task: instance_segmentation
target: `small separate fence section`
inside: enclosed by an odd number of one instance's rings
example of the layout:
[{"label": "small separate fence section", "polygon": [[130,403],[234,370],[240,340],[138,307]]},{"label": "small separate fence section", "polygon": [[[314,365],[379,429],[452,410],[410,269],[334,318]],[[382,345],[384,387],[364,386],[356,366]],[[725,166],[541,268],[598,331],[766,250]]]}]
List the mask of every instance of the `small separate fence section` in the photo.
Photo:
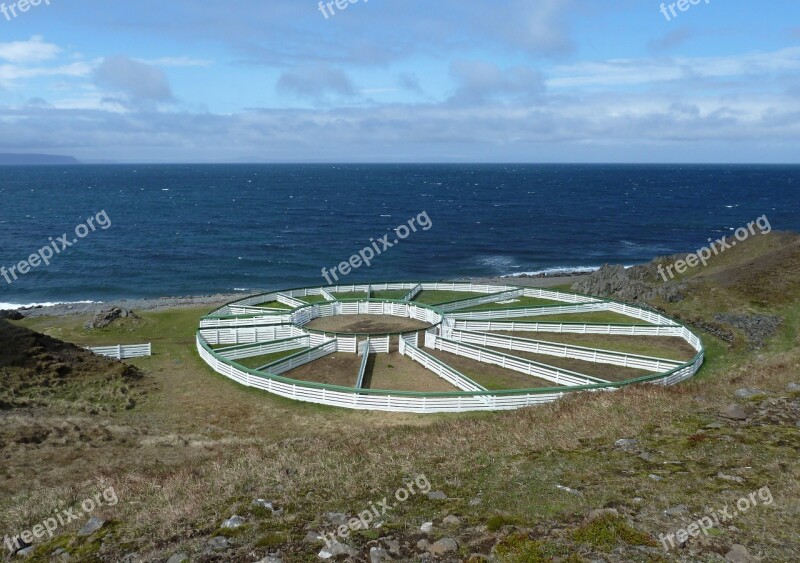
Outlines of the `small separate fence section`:
[{"label": "small separate fence section", "polygon": [[[571,392],[613,390],[626,385],[647,383],[671,386],[695,375],[704,362],[704,350],[701,340],[685,326],[649,308],[590,296],[538,288],[465,282],[385,282],[290,289],[248,297],[227,305],[202,318],[195,342],[201,358],[215,371],[239,383],[291,399],[352,409],[420,413],[453,412],[515,409],[553,401]],[[548,333],[681,338],[698,352],[687,362],[611,350],[505,335],[496,332]],[[452,392],[387,391],[364,388],[369,356],[395,350],[459,389]],[[553,387],[506,390],[488,390],[420,347],[421,339],[425,347],[529,375],[553,383]],[[314,319],[337,315],[386,315],[418,320],[430,324],[431,328],[386,334],[355,334],[318,331],[305,327]],[[289,379],[282,374],[336,352],[362,356],[355,388]],[[653,374],[614,382],[513,355],[515,351],[643,370]],[[549,315],[579,315],[600,312],[615,313],[632,319],[630,323],[562,322],[511,319]],[[302,350],[253,370],[236,361],[298,349]],[[434,306],[413,301],[424,292],[453,292],[458,299]],[[514,301],[526,297],[552,301],[556,304],[513,307]],[[96,349],[124,357],[131,346]],[[402,299],[370,299],[373,295],[389,291]],[[289,309],[266,308],[259,305],[281,303]],[[494,303],[498,307],[468,311],[463,310]],[[476,296],[462,298],[468,291]]]},{"label": "small separate fence section", "polygon": [[96,347],[88,347],[87,349],[96,354],[121,360],[126,359],[142,357],[148,357],[152,355],[152,347],[149,342],[148,344],[130,345],[123,345]]}]

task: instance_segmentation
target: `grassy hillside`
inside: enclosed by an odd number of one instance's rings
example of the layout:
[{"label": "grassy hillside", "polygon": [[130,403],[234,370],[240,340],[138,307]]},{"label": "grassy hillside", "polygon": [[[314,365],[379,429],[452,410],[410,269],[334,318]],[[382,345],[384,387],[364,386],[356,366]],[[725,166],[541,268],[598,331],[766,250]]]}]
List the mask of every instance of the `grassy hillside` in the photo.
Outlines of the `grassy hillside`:
[{"label": "grassy hillside", "polygon": [[[395,506],[343,542],[355,561],[380,560],[384,554],[397,560],[596,561],[713,561],[760,556],[772,561],[792,561],[800,549],[800,467],[800,393],[792,384],[800,384],[800,281],[800,237],[788,233],[753,238],[689,273],[683,301],[651,303],[693,324],[706,343],[709,361],[696,379],[671,389],[645,385],[616,392],[577,395],[554,404],[507,413],[426,416],[362,413],[296,403],[237,386],[214,373],[197,358],[192,337],[202,310],[141,314],[142,324],[89,332],[82,328],[86,318],[34,319],[15,323],[79,345],[152,341],[155,357],[128,362],[141,370],[142,377],[103,368],[77,372],[70,358],[52,352],[37,339],[29,345],[44,347],[31,359],[0,338],[2,376],[0,418],[0,490],[0,530],[9,534],[32,528],[62,506],[73,506],[111,486],[120,500],[59,528],[52,539],[38,540],[30,560],[46,561],[61,548],[80,561],[162,561],[181,552],[191,561],[257,561],[272,554],[284,561],[318,561],[323,544],[315,535],[335,531],[342,520],[379,505],[384,497]],[[731,517],[666,551],[663,540],[713,511],[718,515],[727,504]],[[432,494],[413,493],[402,503],[393,497],[406,483],[429,483]],[[107,521],[100,530],[82,537],[77,532],[91,514]],[[773,334],[752,331],[761,317],[781,317]],[[30,425],[44,425],[54,437],[39,441],[27,439]],[[62,362],[70,367],[64,386],[54,386]],[[131,405],[120,399],[122,385],[137,396]],[[46,375],[21,388],[40,364]],[[237,528],[221,528],[235,514],[243,519]],[[749,496],[747,511],[735,505]]]}]

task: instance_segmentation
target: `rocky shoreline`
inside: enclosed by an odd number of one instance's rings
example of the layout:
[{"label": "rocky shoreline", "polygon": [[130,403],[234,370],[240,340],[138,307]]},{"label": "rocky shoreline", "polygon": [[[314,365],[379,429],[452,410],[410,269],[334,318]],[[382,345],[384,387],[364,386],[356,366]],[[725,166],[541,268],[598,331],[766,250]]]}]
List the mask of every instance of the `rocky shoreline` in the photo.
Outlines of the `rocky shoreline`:
[{"label": "rocky shoreline", "polygon": [[[212,310],[234,300],[241,299],[261,292],[241,292],[236,293],[189,296],[114,300],[105,302],[60,304],[48,306],[39,306],[19,309],[16,311],[24,317],[60,317],[74,315],[86,315],[95,314],[102,310],[117,308],[132,311],[162,311],[172,309],[194,308],[207,305]],[[586,276],[581,275],[509,278],[505,277],[485,278],[478,278],[469,280],[480,283],[504,284],[536,287],[546,287],[571,283],[581,280]],[[0,318],[9,317],[11,312],[7,311],[0,311]]]}]

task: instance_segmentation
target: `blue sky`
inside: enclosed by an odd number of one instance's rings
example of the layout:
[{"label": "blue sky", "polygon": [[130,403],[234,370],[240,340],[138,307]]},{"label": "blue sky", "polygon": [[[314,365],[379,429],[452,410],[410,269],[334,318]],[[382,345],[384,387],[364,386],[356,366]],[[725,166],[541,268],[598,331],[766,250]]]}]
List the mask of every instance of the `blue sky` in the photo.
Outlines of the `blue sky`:
[{"label": "blue sky", "polygon": [[750,1],[740,0],[700,0],[697,5],[666,2],[651,0],[505,0],[500,2],[457,0],[359,0],[320,10],[318,0],[198,1],[44,0],[22,12],[17,0],[5,0],[5,14],[0,11],[0,151],[69,154],[85,161],[160,162],[798,162],[800,134],[800,4],[795,0]]}]

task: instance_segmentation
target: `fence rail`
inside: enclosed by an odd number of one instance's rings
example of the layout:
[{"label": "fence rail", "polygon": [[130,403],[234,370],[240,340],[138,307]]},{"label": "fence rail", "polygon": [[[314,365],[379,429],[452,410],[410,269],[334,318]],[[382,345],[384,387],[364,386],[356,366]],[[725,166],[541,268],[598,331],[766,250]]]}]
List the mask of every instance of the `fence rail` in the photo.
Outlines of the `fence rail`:
[{"label": "fence rail", "polygon": [[639,355],[594,348],[527,339],[489,333],[454,330],[450,338],[457,341],[487,347],[501,348],[514,351],[522,351],[537,354],[580,360],[593,363],[599,363],[655,372],[667,371],[681,366],[684,362],[673,360]]},{"label": "fence rail", "polygon": [[87,349],[96,354],[121,360],[140,357],[147,357],[152,355],[152,347],[150,343],[147,344],[133,345],[123,345],[96,347],[88,347]]}]

